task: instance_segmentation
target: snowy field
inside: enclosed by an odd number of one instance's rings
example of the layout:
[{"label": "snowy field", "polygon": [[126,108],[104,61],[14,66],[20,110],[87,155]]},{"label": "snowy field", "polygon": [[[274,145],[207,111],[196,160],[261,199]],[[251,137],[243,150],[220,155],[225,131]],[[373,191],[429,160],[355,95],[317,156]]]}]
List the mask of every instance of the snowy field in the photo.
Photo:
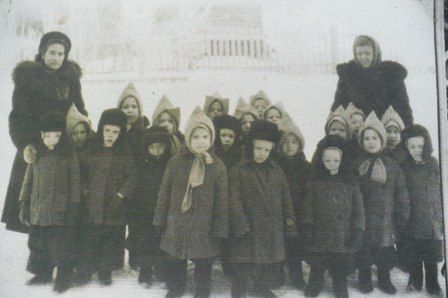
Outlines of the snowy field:
[{"label": "snowy field", "polygon": [[[282,101],[301,129],[306,139],[306,156],[310,158],[317,142],[324,134],[323,127],[334,93],[338,77],[334,75],[282,76],[260,75],[227,72],[212,73],[190,73],[188,81],[175,83],[153,83],[136,82],[136,86],[144,101],[144,111],[150,118],[159,98],[165,93],[171,98],[174,104],[181,107],[183,125],[196,104],[202,105],[206,94],[212,94],[216,91],[222,95],[231,98],[231,111],[233,111],[237,99],[240,95],[246,98],[262,89],[270,96],[273,102]],[[25,271],[28,252],[26,235],[6,231],[1,224],[0,231],[0,297],[46,297],[53,294],[51,286],[29,287],[24,284],[32,275]],[[102,287],[95,277],[93,283],[85,287],[72,289],[63,296],[69,297],[162,297],[167,290],[160,284],[155,284],[149,289],[139,286],[137,282],[138,273],[126,268],[114,273],[114,284],[110,287]],[[437,140],[437,112],[434,75],[430,69],[425,73],[411,72],[406,82],[416,122],[427,126],[430,130],[433,139]],[[10,109],[10,100],[13,88],[8,75],[1,75],[0,91],[0,108],[3,112],[0,122],[0,149],[1,159],[0,184],[0,207],[2,209],[15,150],[8,136],[7,115]],[[85,80],[83,84],[83,95],[95,127],[102,110],[115,106],[118,97],[126,83],[95,83]],[[230,284],[223,276],[218,265],[213,272],[213,297],[230,297]],[[405,292],[408,275],[396,269],[391,275],[401,297],[424,297],[426,292],[410,295]],[[290,285],[274,291],[281,297],[292,297],[303,296],[303,292],[293,289]],[[350,294],[356,296],[361,294],[356,288],[356,279],[352,276],[349,280]],[[331,297],[331,282],[328,277],[322,297]],[[378,297],[382,293],[376,289],[369,297]],[[185,295],[192,296],[192,286]],[[440,275],[440,285],[446,284]]]}]

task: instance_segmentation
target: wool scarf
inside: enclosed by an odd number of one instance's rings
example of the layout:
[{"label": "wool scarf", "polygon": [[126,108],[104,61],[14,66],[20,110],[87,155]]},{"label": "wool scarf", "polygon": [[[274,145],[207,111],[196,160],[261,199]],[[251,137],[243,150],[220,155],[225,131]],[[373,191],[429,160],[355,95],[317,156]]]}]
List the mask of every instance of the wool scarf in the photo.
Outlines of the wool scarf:
[{"label": "wool scarf", "polygon": [[370,180],[376,182],[383,184],[385,184],[387,179],[387,173],[386,168],[380,156],[376,155],[367,159],[363,162],[361,164],[359,167],[359,174],[362,176],[369,176]]}]

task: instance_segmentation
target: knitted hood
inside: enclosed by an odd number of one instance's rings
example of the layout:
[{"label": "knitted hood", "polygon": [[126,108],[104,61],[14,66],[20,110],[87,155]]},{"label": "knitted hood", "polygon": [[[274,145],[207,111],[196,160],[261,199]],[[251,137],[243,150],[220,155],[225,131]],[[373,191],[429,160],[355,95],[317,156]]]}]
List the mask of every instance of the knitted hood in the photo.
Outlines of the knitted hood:
[{"label": "knitted hood", "polygon": [[397,127],[401,132],[405,129],[405,125],[403,121],[399,115],[394,109],[391,105],[388,108],[383,115],[381,121],[386,129],[389,126],[393,126]]},{"label": "knitted hood", "polygon": [[178,107],[174,107],[166,95],[163,95],[158,104],[153,114],[152,124],[157,125],[158,121],[158,117],[164,112],[168,112],[176,121],[176,130],[179,126],[180,122],[180,108]]},{"label": "knitted hood", "polygon": [[296,125],[292,119],[289,118],[284,121],[283,120],[279,128],[283,133],[280,143],[284,142],[285,138],[288,134],[292,134],[296,136],[299,140],[300,144],[300,147],[299,152],[303,152],[305,145],[305,140],[300,130],[297,125]]},{"label": "knitted hood", "polygon": [[243,116],[247,114],[251,114],[255,119],[258,119],[257,112],[253,107],[254,106],[249,105],[244,99],[240,97],[238,100],[234,114],[235,117],[240,120]]},{"label": "knitted hood", "polygon": [[227,98],[223,98],[217,93],[213,94],[215,95],[207,95],[206,98],[204,106],[204,111],[208,117],[209,115],[209,110],[211,105],[216,102],[220,103],[222,107],[223,113],[223,115],[227,115],[229,110],[229,99]]},{"label": "knitted hood", "polygon": [[362,116],[364,120],[366,117],[366,116],[362,110],[357,108],[351,101],[347,106],[346,110],[345,111],[348,118],[350,119],[353,115],[358,114]]},{"label": "knitted hood", "polygon": [[72,135],[73,131],[78,124],[81,123],[85,123],[89,134],[93,132],[91,121],[85,116],[79,112],[74,103],[70,108],[67,113],[66,120],[66,128],[67,136],[69,137]]},{"label": "knitted hood", "polygon": [[328,135],[331,124],[336,121],[341,123],[346,127],[347,131],[348,139],[351,139],[353,134],[353,128],[350,120],[348,117],[346,112],[344,108],[343,108],[341,104],[335,111],[331,112],[330,113],[327,119],[325,127],[325,131],[326,135]]},{"label": "knitted hood", "polygon": [[123,102],[126,98],[131,97],[135,99],[137,103],[139,111],[138,114],[139,117],[142,117],[143,112],[143,108],[142,104],[141,97],[137,91],[134,84],[131,81],[124,89],[121,94],[118,101],[117,106],[120,110],[123,103]]},{"label": "knitted hood", "polygon": [[375,112],[373,110],[368,116],[365,121],[363,125],[360,128],[358,134],[358,141],[362,148],[363,135],[366,129],[372,129],[376,131],[379,135],[382,141],[381,152],[385,149],[387,142],[387,136],[386,131],[382,123],[378,118]]},{"label": "knitted hood", "polygon": [[265,92],[261,90],[255,95],[251,96],[249,101],[251,106],[254,106],[255,101],[258,99],[265,99],[265,102],[266,100],[268,106],[271,105],[271,102],[269,98]]},{"label": "knitted hood", "polygon": [[353,51],[354,59],[359,65],[361,64],[357,61],[356,54],[356,48],[360,46],[368,44],[372,46],[373,50],[373,59],[372,63],[370,67],[376,66],[382,59],[381,49],[380,49],[379,45],[376,40],[369,36],[365,35],[362,35],[355,38],[353,46]]},{"label": "knitted hood", "polygon": [[203,127],[207,128],[210,132],[210,145],[213,146],[215,139],[215,129],[212,120],[207,116],[205,114],[199,106],[197,106],[192,113],[189,119],[186,124],[185,131],[185,135],[186,145],[191,152],[193,152],[190,147],[191,143],[191,136],[195,128],[199,127]]}]

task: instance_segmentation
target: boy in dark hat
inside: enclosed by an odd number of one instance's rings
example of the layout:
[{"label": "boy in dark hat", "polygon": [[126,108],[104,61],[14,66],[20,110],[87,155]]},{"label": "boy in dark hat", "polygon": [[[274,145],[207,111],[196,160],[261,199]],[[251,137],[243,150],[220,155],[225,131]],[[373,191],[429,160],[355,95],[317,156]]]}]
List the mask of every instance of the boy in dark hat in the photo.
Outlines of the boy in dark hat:
[{"label": "boy in dark hat", "polygon": [[136,261],[140,269],[138,282],[150,287],[155,268],[161,263],[160,238],[160,234],[152,224],[157,201],[157,197],[165,170],[168,162],[172,156],[171,149],[172,144],[171,140],[171,136],[165,127],[156,126],[152,126],[144,132],[140,147],[142,150],[141,154],[143,158],[141,162],[138,166],[138,172],[137,185],[135,191],[135,203],[136,209],[134,225],[135,237],[135,248],[134,252],[137,257]]},{"label": "boy in dark hat", "polygon": [[103,285],[110,285],[112,281],[111,277],[115,264],[115,259],[117,248],[122,240],[122,231],[125,221],[124,205],[126,200],[131,199],[136,179],[136,169],[132,155],[123,137],[126,131],[127,117],[123,112],[117,109],[109,109],[102,113],[98,126],[97,134],[81,158],[81,165],[86,178],[84,202],[85,209],[82,220],[85,225],[84,230],[83,250],[81,258],[81,262],[77,278],[77,282],[81,284],[89,282],[93,273],[98,269],[98,277]]},{"label": "boy in dark hat", "polygon": [[42,140],[36,147],[38,154],[38,159],[32,164],[28,165],[20,196],[21,207],[20,216],[20,221],[30,227],[28,244],[30,249],[30,256],[28,261],[27,270],[36,275],[27,283],[30,285],[50,283],[52,279],[53,268],[57,266],[57,276],[53,291],[60,292],[65,292],[70,286],[72,275],[72,247],[74,243],[74,235],[72,227],[77,220],[80,198],[80,171],[78,158],[65,141],[65,116],[60,113],[55,112],[42,115],[39,122]]},{"label": "boy in dark hat", "polygon": [[301,213],[303,226],[308,226],[309,233],[304,241],[310,250],[310,257],[308,261],[311,267],[309,282],[305,293],[306,297],[317,297],[322,289],[324,278],[324,270],[329,269],[332,280],[335,297],[348,297],[346,277],[349,272],[349,258],[361,243],[365,222],[363,201],[358,181],[348,176],[347,172],[344,172],[345,167],[341,166],[345,161],[347,152],[344,140],[338,136],[327,136],[320,142],[316,152],[316,160],[313,164],[313,173],[310,177]]},{"label": "boy in dark hat", "polygon": [[285,234],[291,237],[297,236],[294,214],[287,181],[281,168],[270,156],[272,151],[280,136],[277,125],[264,120],[256,120],[251,126],[249,133],[247,147],[247,159],[234,168],[229,176],[230,206],[230,225],[231,229],[230,260],[233,264],[232,297],[243,297],[246,293],[246,286],[249,275],[253,270],[254,290],[257,297],[277,297],[270,289],[269,279],[271,275],[272,267],[285,260],[284,243]]},{"label": "boy in dark hat", "polygon": [[428,131],[422,125],[414,124],[406,129],[403,133],[403,142],[407,151],[407,158],[402,167],[407,182],[410,199],[411,210],[409,224],[406,229],[405,244],[406,258],[409,264],[410,274],[407,290],[410,292],[417,292],[421,291],[423,283],[423,264],[425,268],[426,288],[429,294],[434,295],[442,296],[443,293],[437,279],[438,271],[437,263],[443,261],[443,220],[442,199],[440,185],[440,180],[439,165],[437,159],[432,156],[432,143]]}]

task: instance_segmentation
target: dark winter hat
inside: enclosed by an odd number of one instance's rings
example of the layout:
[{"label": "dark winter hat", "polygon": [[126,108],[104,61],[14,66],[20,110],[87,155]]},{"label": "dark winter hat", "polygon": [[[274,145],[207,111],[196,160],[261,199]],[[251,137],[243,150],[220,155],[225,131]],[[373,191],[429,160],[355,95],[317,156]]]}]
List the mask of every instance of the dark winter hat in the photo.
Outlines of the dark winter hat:
[{"label": "dark winter hat", "polygon": [[341,160],[340,171],[345,169],[345,161],[347,157],[346,154],[347,147],[346,146],[347,142],[344,139],[337,135],[327,135],[318,143],[314,158],[315,166],[320,170],[327,171],[323,163],[322,157],[325,150],[330,148],[335,149],[341,152],[342,156],[341,155]]},{"label": "dark winter hat", "polygon": [[280,134],[277,125],[266,120],[261,119],[259,120],[255,120],[252,124],[249,131],[249,139],[253,141],[254,140],[264,140],[269,141],[275,144],[279,142],[280,138]]},{"label": "dark winter hat", "polygon": [[240,134],[240,126],[241,128],[240,122],[237,118],[229,115],[223,115],[221,116],[215,117],[213,120],[213,125],[214,123],[216,133],[219,135],[220,128],[221,129],[229,129],[234,131],[237,138]]},{"label": "dark winter hat", "polygon": [[115,108],[113,109],[104,110],[99,121],[98,128],[97,132],[98,131],[100,134],[104,125],[114,125],[120,127],[120,128],[122,132],[126,131],[127,119],[126,115],[120,110]]},{"label": "dark winter hat", "polygon": [[158,126],[153,126],[147,129],[146,129],[143,135],[142,142],[142,147],[146,149],[146,147],[154,143],[160,143],[167,144],[167,145],[171,144],[171,136],[168,131],[167,128]]},{"label": "dark winter hat", "polygon": [[65,34],[61,32],[57,31],[51,31],[53,32],[48,32],[43,35],[40,42],[38,51],[40,55],[44,55],[49,45],[58,43],[63,45],[65,49],[65,57],[67,58],[71,49],[71,42],[68,36]]},{"label": "dark winter hat", "polygon": [[[402,143],[405,147],[408,140],[409,139],[415,137],[422,136],[424,140],[424,145],[422,155],[422,159],[424,160],[428,160],[431,156],[433,152],[433,148],[431,139],[428,131],[424,126],[417,124],[413,124],[405,129],[402,133]],[[409,155],[407,148],[406,151]]]},{"label": "dark winter hat", "polygon": [[40,131],[44,132],[55,131],[65,132],[66,126],[66,118],[63,113],[57,112],[49,112],[40,116],[39,121],[39,125]]}]

